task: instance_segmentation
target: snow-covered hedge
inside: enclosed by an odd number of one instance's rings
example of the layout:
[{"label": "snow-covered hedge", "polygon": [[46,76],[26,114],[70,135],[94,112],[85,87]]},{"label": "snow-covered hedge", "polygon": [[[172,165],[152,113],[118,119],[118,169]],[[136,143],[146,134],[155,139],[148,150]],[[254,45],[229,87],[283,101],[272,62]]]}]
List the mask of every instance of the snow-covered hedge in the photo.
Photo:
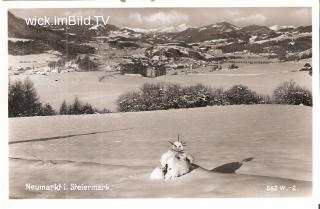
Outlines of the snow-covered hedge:
[{"label": "snow-covered hedge", "polygon": [[118,109],[121,112],[147,111],[156,110],[202,107],[215,105],[244,104],[256,104],[267,103],[266,97],[259,95],[245,86],[241,85],[236,85],[226,91],[222,88],[213,88],[200,84],[184,87],[177,84],[165,83],[157,83],[155,84],[144,84],[139,91],[125,93],[120,96],[117,101]]},{"label": "snow-covered hedge", "polygon": [[288,81],[281,84],[275,89],[273,93],[273,97],[274,103],[279,104],[283,104],[300,105],[302,104],[308,106],[312,106],[312,93],[307,89],[298,85],[293,81],[291,80],[292,81]]}]

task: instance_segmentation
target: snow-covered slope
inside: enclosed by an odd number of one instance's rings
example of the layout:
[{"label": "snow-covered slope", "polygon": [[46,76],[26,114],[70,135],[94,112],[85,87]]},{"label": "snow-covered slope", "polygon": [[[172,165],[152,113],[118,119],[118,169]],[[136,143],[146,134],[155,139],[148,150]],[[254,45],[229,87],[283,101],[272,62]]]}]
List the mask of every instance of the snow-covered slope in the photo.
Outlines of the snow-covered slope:
[{"label": "snow-covered slope", "polygon": [[[310,195],[312,183],[312,136],[311,125],[312,108],[308,107],[281,105],[241,105],[233,106],[214,107],[133,113],[121,113],[98,115],[36,117],[28,118],[17,118],[9,119],[10,141],[39,139],[39,141],[9,144],[10,167],[9,182],[11,198],[87,198],[152,197],[264,197],[305,196]],[[150,181],[148,177],[154,168],[159,165],[159,158],[170,146],[167,140],[176,137],[179,132],[181,139],[187,143],[186,151],[192,154],[196,159],[195,163],[205,169],[199,168],[173,181],[168,182],[158,181]],[[112,190],[106,191],[44,191],[32,192],[26,191],[26,183],[45,185],[57,183],[65,184],[96,184],[103,185],[108,184]],[[255,157],[252,161],[244,164],[233,174],[212,173],[208,170],[233,162],[237,162],[249,157]],[[268,185],[275,185],[296,186],[299,190],[295,192],[282,191],[272,192],[266,191]],[[58,137],[53,140],[44,140],[50,137]]]}]

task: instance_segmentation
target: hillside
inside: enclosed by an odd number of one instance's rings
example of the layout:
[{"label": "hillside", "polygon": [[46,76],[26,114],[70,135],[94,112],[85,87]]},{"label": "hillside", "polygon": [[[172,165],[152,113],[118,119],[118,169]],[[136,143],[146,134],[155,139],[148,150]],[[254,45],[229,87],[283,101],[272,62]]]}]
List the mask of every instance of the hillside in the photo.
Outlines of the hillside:
[{"label": "hillside", "polygon": [[235,38],[237,38],[236,37],[240,39],[245,40],[249,38],[247,34],[240,32],[240,28],[227,22],[220,22],[218,23],[196,28],[189,28],[179,33],[177,33],[173,34],[173,39],[186,42],[189,43],[199,42],[216,39]]},{"label": "hillside", "polygon": [[58,41],[66,38],[65,37],[64,34],[60,31],[54,31],[50,29],[44,27],[38,26],[27,26],[25,20],[24,20],[15,16],[10,12],[8,12],[8,37],[13,38],[21,38],[35,40],[40,40],[49,42],[52,41]]},{"label": "hillside", "polygon": [[243,27],[239,30],[242,32],[247,33],[251,35],[260,35],[267,34],[271,32],[272,32],[272,30],[265,26],[254,25],[250,25],[248,26]]},{"label": "hillside", "polygon": [[[94,48],[85,45],[81,45],[81,42],[79,42],[79,38],[75,38],[71,35],[61,30],[54,30],[46,27],[38,26],[27,25],[25,20],[16,17],[12,13],[8,12],[8,38],[17,38],[18,41],[14,42],[9,40],[9,54],[16,55],[37,54],[42,53],[46,50],[56,50],[69,55],[67,56],[72,56],[76,54],[87,53],[91,54],[94,53]],[[19,39],[26,39],[29,40],[21,42]]]},{"label": "hillside", "polygon": [[[276,53],[279,45],[285,50],[290,50],[296,52],[300,52],[311,48],[311,36],[312,26],[302,26],[295,28],[284,28],[274,27],[274,31],[266,26],[254,25],[239,27],[228,22],[220,22],[204,26],[196,27],[189,27],[185,24],[175,29],[161,29],[152,31],[124,27],[122,28],[109,24],[105,25],[95,22],[93,26],[82,25],[68,26],[50,26],[46,27],[36,26],[27,26],[24,20],[19,18],[8,12],[8,38],[15,38],[30,39],[36,41],[41,41],[53,49],[58,49],[62,52],[66,51],[80,54],[88,52],[93,53],[93,49],[82,50],[73,46],[76,50],[72,50],[72,44],[79,45],[94,41],[101,41],[104,43],[108,43],[111,47],[120,49],[143,48],[160,44],[177,43],[187,43],[189,47],[195,44],[200,45],[200,48],[213,49],[222,49],[224,53],[247,50],[254,53],[271,52]],[[63,49],[66,41],[70,46],[71,50]],[[294,39],[296,46],[290,49],[290,44]],[[19,47],[12,43],[9,48],[9,52],[13,51],[10,47]]]}]

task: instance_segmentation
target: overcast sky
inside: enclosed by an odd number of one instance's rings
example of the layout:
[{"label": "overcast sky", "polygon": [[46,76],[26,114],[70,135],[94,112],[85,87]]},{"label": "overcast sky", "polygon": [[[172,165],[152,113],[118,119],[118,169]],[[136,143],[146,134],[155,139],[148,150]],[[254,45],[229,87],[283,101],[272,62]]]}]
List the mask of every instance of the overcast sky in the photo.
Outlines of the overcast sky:
[{"label": "overcast sky", "polygon": [[144,28],[153,28],[173,26],[177,26],[181,24],[185,24],[188,26],[201,26],[223,21],[227,21],[238,26],[242,26],[254,24],[269,26],[278,25],[285,25],[300,26],[311,25],[311,8],[294,7],[288,8],[272,8],[267,8],[196,8],[189,9],[191,8],[145,9],[147,8],[141,9],[22,9],[10,10],[16,15],[23,18],[36,16],[41,17],[45,15],[50,17],[57,16],[62,17],[70,15],[92,16],[97,15],[110,16],[109,23],[121,27]]}]

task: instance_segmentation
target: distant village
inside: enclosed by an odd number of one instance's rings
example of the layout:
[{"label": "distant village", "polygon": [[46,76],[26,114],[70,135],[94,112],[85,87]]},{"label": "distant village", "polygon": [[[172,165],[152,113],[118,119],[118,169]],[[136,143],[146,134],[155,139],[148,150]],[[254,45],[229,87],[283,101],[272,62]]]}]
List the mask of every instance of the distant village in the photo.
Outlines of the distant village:
[{"label": "distant village", "polygon": [[[156,77],[164,75],[170,72],[173,73],[177,70],[183,70],[187,72],[193,72],[194,69],[204,69],[208,71],[229,70],[239,69],[237,63],[260,64],[265,64],[280,61],[276,59],[278,54],[272,53],[251,53],[247,50],[237,51],[230,53],[223,53],[222,49],[219,49],[220,43],[226,44],[224,39],[219,40],[209,41],[187,44],[178,42],[161,44],[145,48],[144,53],[140,54],[123,55],[122,59],[118,63],[100,68],[99,67],[97,57],[90,55],[79,55],[71,60],[67,60],[60,54],[56,60],[48,61],[45,66],[36,67],[32,66],[25,67],[17,66],[9,68],[9,71],[16,75],[22,73],[39,75],[60,74],[81,71],[91,71],[100,70],[118,72],[122,74],[139,74],[145,77]],[[112,50],[112,48],[116,46],[110,45],[101,39],[94,42],[101,46],[108,45],[108,49]]]}]

